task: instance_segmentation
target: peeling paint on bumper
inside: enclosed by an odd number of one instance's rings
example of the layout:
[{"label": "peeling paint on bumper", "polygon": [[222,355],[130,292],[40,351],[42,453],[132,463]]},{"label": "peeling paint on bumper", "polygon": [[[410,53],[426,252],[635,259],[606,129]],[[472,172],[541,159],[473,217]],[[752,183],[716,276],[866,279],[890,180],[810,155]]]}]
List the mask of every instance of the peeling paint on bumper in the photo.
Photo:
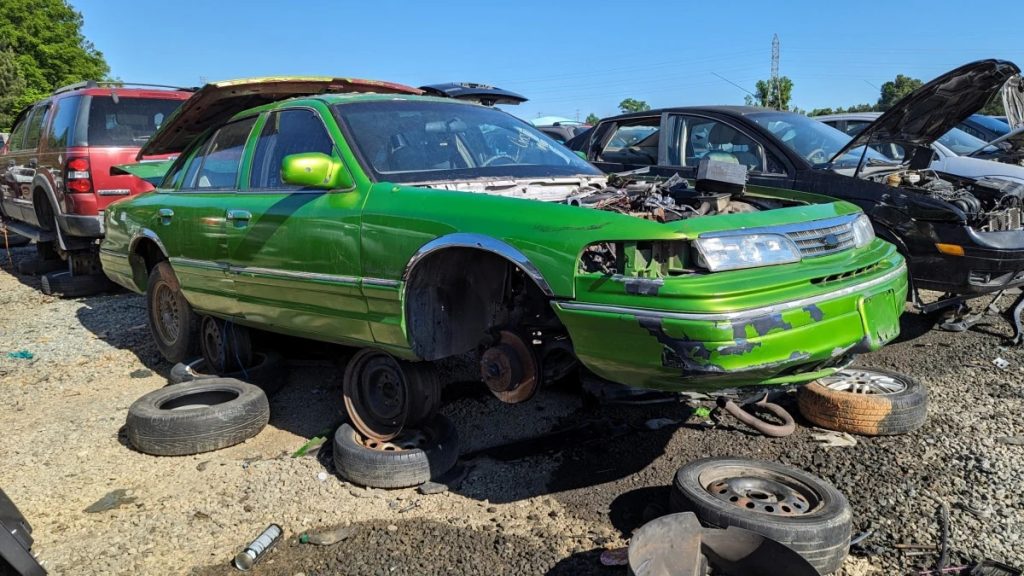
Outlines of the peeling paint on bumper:
[{"label": "peeling paint on bumper", "polygon": [[875,350],[896,337],[907,291],[906,267],[901,263],[898,267],[886,269],[821,295],[748,310],[705,314],[673,312],[566,301],[553,303],[556,312],[570,332],[576,354],[586,367],[603,378],[640,388],[705,391],[766,383],[773,380],[800,381],[800,374],[806,373],[808,381],[819,376],[822,369],[844,362],[850,354]]}]

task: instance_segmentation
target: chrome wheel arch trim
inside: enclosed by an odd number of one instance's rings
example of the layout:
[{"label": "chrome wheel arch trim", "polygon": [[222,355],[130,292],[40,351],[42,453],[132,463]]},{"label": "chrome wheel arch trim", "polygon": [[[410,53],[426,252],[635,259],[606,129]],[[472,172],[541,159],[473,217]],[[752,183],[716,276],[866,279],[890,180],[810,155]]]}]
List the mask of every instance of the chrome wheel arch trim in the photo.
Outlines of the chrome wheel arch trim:
[{"label": "chrome wheel arch trim", "polygon": [[417,265],[430,255],[441,250],[451,248],[470,248],[492,253],[504,258],[518,267],[533,280],[544,294],[549,297],[554,297],[554,293],[549,285],[540,272],[521,251],[503,241],[484,235],[472,233],[452,233],[435,239],[421,246],[408,262],[402,276],[403,282],[408,282]]}]

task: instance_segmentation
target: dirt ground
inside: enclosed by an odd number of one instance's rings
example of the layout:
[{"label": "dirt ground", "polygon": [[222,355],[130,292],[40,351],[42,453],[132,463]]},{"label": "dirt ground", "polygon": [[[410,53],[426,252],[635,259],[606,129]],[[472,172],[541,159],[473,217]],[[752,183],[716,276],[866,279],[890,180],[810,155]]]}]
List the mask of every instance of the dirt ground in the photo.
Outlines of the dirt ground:
[{"label": "dirt ground", "polygon": [[[389,491],[365,489],[343,482],[334,474],[329,446],[311,457],[289,457],[310,438],[335,428],[341,420],[340,370],[350,350],[281,341],[291,368],[287,387],[271,399],[271,425],[249,442],[220,451],[188,457],[151,457],[128,448],[122,429],[128,406],[140,395],[165,385],[168,369],[150,341],[142,298],[124,293],[66,301],[42,295],[35,278],[16,275],[0,250],[0,463],[0,484],[34,526],[35,552],[51,574],[232,574],[231,557],[270,523],[280,523],[287,537],[252,570],[257,575],[595,574],[624,575],[626,569],[601,566],[600,551],[626,545],[631,531],[666,510],[668,487],[678,466],[706,455],[742,455],[793,464],[828,479],[847,495],[855,512],[855,532],[872,531],[843,568],[844,575],[909,574],[935,566],[936,555],[907,556],[893,546],[902,542],[938,543],[937,509],[944,501],[951,509],[951,566],[989,558],[1024,566],[1024,426],[1024,353],[1002,346],[1010,327],[995,316],[963,335],[931,330],[934,319],[906,313],[900,341],[856,362],[911,374],[930,387],[930,420],[921,431],[899,438],[858,438],[855,447],[827,448],[814,440],[806,422],[790,438],[765,439],[736,424],[709,430],[691,412],[695,404],[674,403],[643,406],[603,406],[577,389],[548,389],[522,405],[504,405],[476,386],[450,385],[443,410],[456,423],[461,439],[461,475],[444,494],[422,495],[413,489]],[[297,535],[347,524],[347,539],[330,546],[299,544]],[[669,418],[680,422],[654,431],[643,425],[652,418]],[[15,262],[35,254],[30,247],[12,250]],[[997,356],[1010,362],[1005,370],[992,364]],[[536,436],[554,431],[565,432],[539,441]]]}]

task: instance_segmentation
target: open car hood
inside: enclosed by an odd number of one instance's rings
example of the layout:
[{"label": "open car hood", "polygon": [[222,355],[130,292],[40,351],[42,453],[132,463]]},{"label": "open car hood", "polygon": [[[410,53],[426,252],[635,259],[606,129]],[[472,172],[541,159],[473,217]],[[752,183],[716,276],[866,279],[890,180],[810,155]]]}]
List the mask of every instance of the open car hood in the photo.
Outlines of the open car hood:
[{"label": "open car hood", "polygon": [[970,63],[939,76],[901,99],[869,125],[832,157],[831,163],[851,150],[861,146],[884,142],[928,147],[940,137],[969,116],[982,108],[1001,88],[1009,79],[1021,71],[1012,61],[988,59]]},{"label": "open car hood", "polygon": [[422,94],[422,90],[395,83],[360,79],[325,77],[266,77],[224,81],[205,85],[181,105],[162,125],[141,149],[136,158],[161,154],[180,153],[191,141],[209,128],[226,120],[241,111],[265,104],[294,97],[327,93],[367,93]]},{"label": "open car hood", "polygon": [[434,96],[447,97],[475,102],[488,106],[493,106],[498,104],[507,105],[517,105],[527,101],[527,98],[516,93],[487,85],[474,83],[446,83],[423,86],[419,88],[427,94]]},{"label": "open car hood", "polygon": [[1009,79],[1004,85],[1002,92],[1002,98],[1007,122],[1013,130],[1024,127],[1024,79],[1019,73]]}]

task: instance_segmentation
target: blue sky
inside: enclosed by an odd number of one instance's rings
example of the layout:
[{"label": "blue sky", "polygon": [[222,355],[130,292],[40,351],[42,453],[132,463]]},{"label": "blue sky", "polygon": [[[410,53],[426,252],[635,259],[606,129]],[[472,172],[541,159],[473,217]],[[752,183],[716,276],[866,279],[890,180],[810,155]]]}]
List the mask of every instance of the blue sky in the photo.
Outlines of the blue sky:
[{"label": "blue sky", "polygon": [[526,119],[540,115],[585,116],[592,111],[602,117],[617,113],[617,103],[630,96],[655,106],[743,103],[744,92],[714,74],[752,90],[756,79],[769,77],[772,34],[777,32],[781,41],[780,73],[794,80],[793,104],[805,109],[875,101],[880,84],[901,73],[927,80],[964,62],[993,56],[1024,64],[1020,17],[1024,9],[1017,1],[985,3],[983,14],[970,9],[978,4],[944,1],[855,2],[639,1],[409,1],[345,2],[341,0],[266,1],[262,0],[70,0],[85,18],[84,34],[104,53],[114,75],[126,81],[195,85],[205,80],[284,74],[338,75],[390,80],[413,85],[451,81],[485,82],[526,95],[531,101],[510,111]]}]

